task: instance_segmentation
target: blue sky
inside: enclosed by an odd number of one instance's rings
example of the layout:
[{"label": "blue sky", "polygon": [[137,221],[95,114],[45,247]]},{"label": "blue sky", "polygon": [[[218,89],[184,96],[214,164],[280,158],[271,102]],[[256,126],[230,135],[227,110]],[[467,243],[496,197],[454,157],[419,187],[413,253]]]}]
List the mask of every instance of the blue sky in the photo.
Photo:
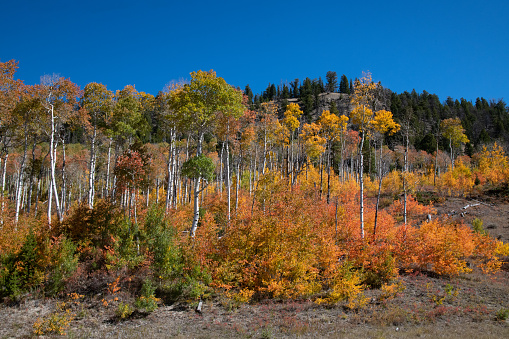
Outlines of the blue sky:
[{"label": "blue sky", "polygon": [[29,84],[38,83],[41,75],[56,73],[69,78],[83,88],[88,82],[101,82],[114,91],[132,83],[138,90],[156,94],[169,82],[188,78],[191,71],[213,69],[230,84],[244,88],[248,83],[256,94],[263,91],[269,83],[289,82],[296,78],[324,78],[328,70],[350,78],[361,77],[363,71],[371,71],[374,79],[395,92],[412,91],[436,93],[443,102],[448,96],[473,100],[477,97],[507,100],[509,92],[509,1],[446,1],[249,1],[165,1],[159,0],[137,1],[53,1],[17,0],[3,3],[0,24],[0,61],[19,60],[17,77]]}]

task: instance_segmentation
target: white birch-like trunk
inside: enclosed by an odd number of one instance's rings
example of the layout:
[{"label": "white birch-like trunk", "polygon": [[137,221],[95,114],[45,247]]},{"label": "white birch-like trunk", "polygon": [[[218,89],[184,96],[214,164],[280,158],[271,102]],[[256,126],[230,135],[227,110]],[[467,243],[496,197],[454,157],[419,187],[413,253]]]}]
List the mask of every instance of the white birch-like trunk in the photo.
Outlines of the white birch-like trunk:
[{"label": "white birch-like trunk", "polygon": [[112,140],[111,138],[109,139],[108,154],[107,168],[106,179],[106,196],[109,196],[110,194],[109,189],[110,191],[110,174],[111,156],[111,152]]},{"label": "white birch-like trunk", "polygon": [[88,192],[88,204],[90,209],[93,209],[95,190],[94,188],[95,184],[95,169],[96,163],[95,146],[97,133],[95,123],[93,129],[93,134],[91,142],[90,154],[89,175],[89,180],[88,185],[89,183]]},{"label": "white birch-like trunk", "polygon": [[19,217],[19,212],[21,207],[21,203],[22,197],[23,196],[22,192],[24,177],[24,172],[26,160],[27,151],[28,143],[27,127],[25,123],[25,130],[24,151],[20,166],[20,170],[19,172],[17,185],[16,196],[16,204],[15,219],[15,223],[17,224]]},{"label": "white birch-like trunk", "polygon": [[60,202],[61,202],[61,209],[62,219],[63,217],[63,213],[65,212],[66,208],[65,199],[67,187],[66,182],[66,158],[65,145],[65,141],[62,137],[62,155],[63,159],[62,170],[62,186]]},{"label": "white birch-like trunk", "polygon": [[[190,232],[190,237],[194,237],[198,226],[199,216],[199,203],[200,203],[199,199],[200,187],[201,177],[198,176],[198,177],[194,179],[194,207],[193,220]],[[197,143],[197,150],[196,155],[199,156],[201,155],[202,151],[203,133],[201,133],[198,138]]]},{"label": "white birch-like trunk", "polygon": [[[229,224],[231,217],[231,185],[230,174],[229,153],[228,136],[227,134],[226,143],[226,174],[227,194],[227,216],[228,224]],[[229,127],[229,125],[227,129],[228,129],[227,133],[229,133]]]},{"label": "white birch-like trunk", "polygon": [[[174,157],[174,147],[175,149],[174,140],[175,138],[173,129],[170,132],[170,143],[168,159],[167,171],[168,179],[166,195],[166,202],[165,207],[167,212],[168,211],[170,207],[171,203],[171,198],[173,194],[173,170],[172,166]],[[157,197],[158,199],[158,195],[157,193]]]},{"label": "white birch-like trunk", "polygon": [[363,195],[364,191],[363,182],[363,151],[362,153],[364,143],[365,135],[363,131],[362,135],[360,147],[360,155],[359,159],[360,163],[359,168],[359,175],[360,197],[360,231],[361,239],[364,239],[364,204]]},{"label": "white birch-like trunk", "polygon": [[240,157],[237,164],[237,174],[236,187],[236,191],[235,208],[236,213],[238,209],[239,195],[239,191],[241,178],[240,175],[240,169],[241,157]]},{"label": "white birch-like trunk", "polygon": [[54,106],[50,103],[50,114],[51,112],[50,129],[51,127],[50,136],[50,183],[48,186],[49,191],[47,216],[48,218],[48,224],[51,225],[52,207],[53,193],[54,195],[57,213],[58,218],[60,219],[60,204],[56,184],[56,150],[55,131],[55,127]]}]

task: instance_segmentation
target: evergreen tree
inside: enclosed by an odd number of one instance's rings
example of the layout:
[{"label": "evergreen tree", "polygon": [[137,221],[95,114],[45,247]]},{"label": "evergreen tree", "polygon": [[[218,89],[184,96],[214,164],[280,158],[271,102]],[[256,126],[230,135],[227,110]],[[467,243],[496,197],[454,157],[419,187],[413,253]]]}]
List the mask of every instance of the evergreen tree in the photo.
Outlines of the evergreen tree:
[{"label": "evergreen tree", "polygon": [[304,114],[309,121],[310,119],[310,114],[312,111],[314,107],[315,101],[314,89],[313,82],[308,78],[306,78],[303,83],[303,84],[300,89],[300,98],[302,102],[303,106],[303,110]]},{"label": "evergreen tree", "polygon": [[336,92],[337,86],[337,73],[333,71],[328,71],[326,75],[327,82],[326,89],[327,92]]},{"label": "evergreen tree", "polygon": [[339,109],[338,109],[335,101],[332,101],[330,105],[330,113],[335,114],[335,115],[339,116]]},{"label": "evergreen tree", "polygon": [[346,94],[350,94],[350,86],[348,80],[348,79],[344,73],[341,77],[339,88],[339,92],[342,93]]},{"label": "evergreen tree", "polygon": [[325,92],[325,87],[323,82],[320,76],[317,83],[317,86],[319,90],[320,94],[321,93]]},{"label": "evergreen tree", "polygon": [[286,99],[290,98],[290,91],[287,85],[285,84],[283,84],[283,88],[281,93],[281,97],[282,99]]},{"label": "evergreen tree", "polygon": [[298,98],[300,97],[299,84],[299,80],[297,77],[291,84],[292,90],[291,94],[292,98]]},{"label": "evergreen tree", "polygon": [[245,88],[244,94],[246,95],[248,100],[247,103],[251,106],[253,103],[253,93],[248,83]]}]

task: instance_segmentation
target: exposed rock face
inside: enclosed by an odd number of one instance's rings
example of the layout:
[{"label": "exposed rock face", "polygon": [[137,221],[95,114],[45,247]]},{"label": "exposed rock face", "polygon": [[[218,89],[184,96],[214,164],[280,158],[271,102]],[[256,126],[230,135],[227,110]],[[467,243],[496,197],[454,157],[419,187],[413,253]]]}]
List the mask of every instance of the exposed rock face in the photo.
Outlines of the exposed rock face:
[{"label": "exposed rock face", "polygon": [[336,93],[323,93],[319,95],[319,99],[318,108],[313,111],[313,115],[316,119],[320,116],[323,110],[330,110],[331,103],[335,102],[337,107],[339,111],[339,115],[344,115],[348,116],[351,110],[350,97],[348,94]]},{"label": "exposed rock face", "polygon": [[[331,104],[334,101],[339,111],[339,115],[344,115],[348,116],[351,110],[350,97],[348,94],[336,93],[321,93],[318,97],[318,104],[316,109],[312,110],[309,116],[312,122],[316,121],[321,115],[324,110],[330,110]],[[291,103],[297,103],[302,106],[302,101],[296,98],[292,98],[286,100],[288,104]],[[282,101],[278,103],[281,108],[279,115],[282,119],[284,110],[281,106]]]}]

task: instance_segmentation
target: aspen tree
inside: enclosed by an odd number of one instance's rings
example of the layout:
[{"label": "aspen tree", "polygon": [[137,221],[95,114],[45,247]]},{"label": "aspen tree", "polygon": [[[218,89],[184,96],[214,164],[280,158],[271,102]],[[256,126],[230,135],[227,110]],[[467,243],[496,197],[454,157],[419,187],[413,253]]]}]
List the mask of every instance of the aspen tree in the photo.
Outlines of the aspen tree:
[{"label": "aspen tree", "polygon": [[[194,213],[190,234],[193,238],[198,226],[199,216],[199,194],[204,189],[200,189],[201,182],[203,175],[208,174],[210,167],[203,154],[203,140],[205,132],[213,126],[218,112],[236,117],[240,117],[245,108],[242,103],[242,92],[238,91],[228,84],[223,78],[217,77],[214,71],[205,72],[200,70],[196,72],[191,72],[191,81],[180,88],[176,89],[170,99],[170,108],[174,110],[176,114],[177,126],[183,130],[195,135],[197,144],[196,152],[196,156],[184,164],[187,174],[194,180],[193,190],[194,198]],[[192,169],[194,165],[196,168]]]},{"label": "aspen tree", "polygon": [[85,126],[89,133],[90,143],[89,178],[88,176],[88,192],[87,197],[89,208],[93,208],[95,192],[95,175],[96,167],[98,131],[105,127],[105,122],[111,114],[113,107],[113,92],[107,90],[105,85],[97,83],[90,83],[85,86],[82,101],[82,105],[87,114],[86,117]]},{"label": "aspen tree", "polygon": [[459,147],[463,143],[469,142],[469,140],[465,134],[464,135],[465,130],[462,125],[460,118],[449,118],[451,119],[446,119],[441,122],[440,127],[443,136],[449,140],[450,155],[451,161],[451,168],[454,169],[454,147]]},{"label": "aspen tree", "polygon": [[371,74],[368,71],[361,79],[357,79],[355,83],[353,95],[351,97],[351,103],[354,107],[351,113],[352,122],[357,125],[361,136],[358,150],[359,166],[358,176],[359,176],[360,195],[359,199],[360,215],[360,232],[361,238],[364,238],[364,188],[363,175],[364,169],[363,148],[366,137],[370,132],[370,123],[373,118],[374,113],[371,108],[371,104],[373,101],[373,93],[376,88],[376,84],[372,80]]},{"label": "aspen tree", "polygon": [[374,130],[380,134],[380,149],[378,179],[379,177],[379,184],[376,204],[375,217],[374,227],[373,231],[373,235],[376,235],[376,230],[377,226],[380,197],[382,184],[382,180],[384,175],[383,168],[383,139],[385,134],[392,135],[400,130],[401,126],[394,121],[393,118],[392,112],[384,110],[380,110],[375,113],[375,118],[370,122],[371,126]]}]

